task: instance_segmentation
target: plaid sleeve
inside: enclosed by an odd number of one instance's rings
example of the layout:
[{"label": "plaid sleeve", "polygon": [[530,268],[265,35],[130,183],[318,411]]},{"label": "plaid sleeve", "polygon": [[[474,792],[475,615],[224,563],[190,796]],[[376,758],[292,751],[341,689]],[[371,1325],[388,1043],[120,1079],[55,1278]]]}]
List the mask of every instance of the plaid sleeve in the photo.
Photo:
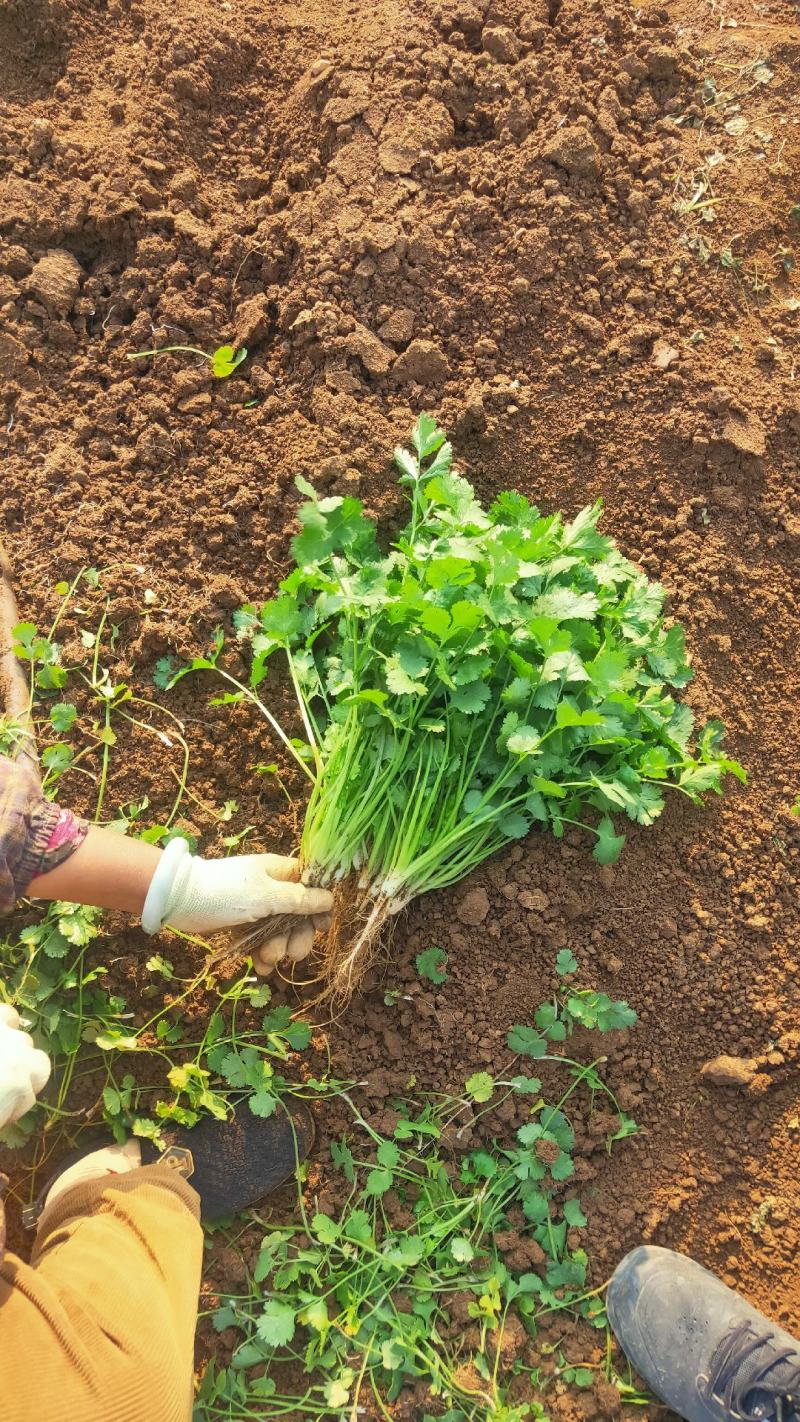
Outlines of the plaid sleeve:
[{"label": "plaid sleeve", "polygon": [[18,762],[0,756],[0,913],[10,912],[18,898],[24,894],[33,878],[56,867],[71,855],[84,840],[89,826],[86,822],[45,799],[34,775]]}]

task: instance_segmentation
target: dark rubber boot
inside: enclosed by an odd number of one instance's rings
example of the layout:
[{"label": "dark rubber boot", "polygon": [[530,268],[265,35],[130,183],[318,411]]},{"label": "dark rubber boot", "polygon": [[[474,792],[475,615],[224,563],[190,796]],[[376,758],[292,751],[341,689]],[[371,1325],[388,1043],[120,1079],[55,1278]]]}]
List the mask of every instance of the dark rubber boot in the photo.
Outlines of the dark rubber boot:
[{"label": "dark rubber boot", "polygon": [[770,1321],[703,1267],[678,1253],[655,1247],[640,1247],[628,1254],[615,1271],[608,1290],[607,1309],[610,1324],[628,1359],[654,1393],[688,1422],[788,1422],[800,1422],[800,1343]]},{"label": "dark rubber boot", "polygon": [[[165,1163],[189,1180],[200,1196],[202,1220],[213,1221],[237,1214],[253,1206],[292,1177],[299,1163],[311,1152],[315,1133],[313,1119],[307,1107],[297,1100],[285,1101],[270,1118],[257,1117],[243,1104],[229,1120],[221,1121],[206,1115],[192,1130],[165,1125],[162,1133],[166,1147],[163,1151],[148,1140],[141,1140],[141,1164]],[[95,1133],[59,1162],[42,1187],[34,1204],[23,1211],[23,1223],[28,1229],[36,1226],[49,1190],[63,1171],[92,1151],[114,1144],[109,1135]]]},{"label": "dark rubber boot", "polygon": [[[266,1118],[255,1116],[244,1103],[226,1122],[207,1117],[190,1130],[167,1126],[161,1133],[169,1148],[162,1153],[149,1141],[142,1141],[142,1165],[163,1160],[185,1174],[200,1196],[202,1220],[211,1221],[237,1214],[254,1205],[293,1176],[297,1166],[311,1151],[315,1133],[313,1119],[307,1107],[296,1100]],[[190,1157],[191,1173],[181,1167],[188,1153]]]}]

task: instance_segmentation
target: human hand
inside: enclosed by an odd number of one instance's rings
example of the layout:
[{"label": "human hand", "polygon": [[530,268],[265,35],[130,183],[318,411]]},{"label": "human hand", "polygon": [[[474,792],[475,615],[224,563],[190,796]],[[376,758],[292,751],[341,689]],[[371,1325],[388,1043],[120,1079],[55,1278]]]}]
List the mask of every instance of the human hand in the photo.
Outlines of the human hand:
[{"label": "human hand", "polygon": [[16,1121],[33,1107],[37,1095],[44,1087],[50,1075],[51,1065],[45,1053],[34,1046],[31,1036],[20,1028],[20,1019],[16,1010],[8,1005],[0,1003],[0,1128]]},{"label": "human hand", "polygon": [[284,956],[299,962],[311,951],[314,933],[332,906],[332,894],[326,890],[307,887],[300,883],[300,863],[294,858],[270,854],[246,855],[210,861],[191,855],[185,841],[176,837],[164,852],[149,889],[142,916],[142,926],[148,934],[157,932],[166,923],[183,932],[205,936],[227,929],[270,918],[288,920],[253,953],[254,968],[267,975]]}]

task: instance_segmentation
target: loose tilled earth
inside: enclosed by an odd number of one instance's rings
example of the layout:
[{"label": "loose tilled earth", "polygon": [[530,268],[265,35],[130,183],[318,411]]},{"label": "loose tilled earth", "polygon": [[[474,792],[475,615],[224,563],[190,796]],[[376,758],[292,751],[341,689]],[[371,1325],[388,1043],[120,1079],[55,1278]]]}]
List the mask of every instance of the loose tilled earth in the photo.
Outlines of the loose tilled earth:
[{"label": "loose tilled earth", "polygon": [[[633,831],[618,867],[596,866],[579,834],[561,844],[534,835],[450,892],[420,903],[396,929],[391,966],[328,1033],[336,1073],[359,1079],[373,1121],[413,1073],[419,1090],[443,1090],[503,1058],[505,1031],[552,989],[555,950],[571,946],[592,982],[636,1007],[640,1024],[610,1051],[609,1080],[644,1130],[609,1157],[590,1133],[577,1142],[594,1283],[601,1283],[627,1248],[646,1240],[690,1251],[786,1326],[800,1332],[798,921],[800,748],[797,729],[800,533],[800,285],[792,269],[800,244],[799,36],[792,7],[777,0],[728,0],[636,8],[619,0],[387,0],[374,4],[245,0],[0,0],[2,514],[25,614],[46,625],[58,604],[53,585],[87,565],[106,566],[121,667],[150,695],[156,658],[200,651],[241,602],[266,597],[287,565],[298,471],[329,493],[356,492],[388,528],[401,516],[401,496],[386,456],[424,407],[452,431],[461,463],[483,497],[509,486],[568,514],[600,495],[622,550],[665,583],[687,631],[697,676],[686,695],[700,716],[720,715],[751,782],[700,812],[674,798],[654,829]],[[275,754],[248,707],[207,707],[208,688],[195,678],[168,702],[185,718],[192,756],[185,822],[212,853],[226,830],[255,826],[244,847],[291,847],[297,830],[276,781],[251,769]],[[171,751],[135,735],[113,758],[107,811],[147,793],[156,820],[174,795]],[[210,349],[224,341],[248,345],[249,359],[225,382],[189,355],[129,364],[125,353],[177,342]],[[611,1417],[616,1394],[604,1386],[550,1401],[555,1416]],[[116,972],[143,985],[149,942],[120,927]],[[450,977],[440,989],[419,981],[413,957],[433,942],[449,952]],[[739,1085],[720,1085],[700,1068],[723,1053],[742,1059]],[[59,792],[81,808],[94,787],[75,773]],[[208,1261],[208,1293],[226,1284],[224,1252]],[[221,828],[208,808],[234,796],[241,809]],[[321,1142],[346,1123],[326,1107]],[[66,619],[68,655],[81,619]],[[386,985],[407,994],[386,1007]]]}]

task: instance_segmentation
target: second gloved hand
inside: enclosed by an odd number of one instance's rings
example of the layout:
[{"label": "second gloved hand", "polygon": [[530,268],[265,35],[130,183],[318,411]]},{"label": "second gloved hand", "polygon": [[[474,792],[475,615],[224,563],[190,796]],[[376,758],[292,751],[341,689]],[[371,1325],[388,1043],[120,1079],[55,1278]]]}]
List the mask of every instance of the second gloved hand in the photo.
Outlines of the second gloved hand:
[{"label": "second gloved hand", "polygon": [[185,840],[176,837],[165,850],[149,888],[142,915],[142,926],[147,933],[157,933],[166,923],[183,932],[205,936],[272,917],[291,916],[292,924],[260,947],[252,956],[257,972],[268,973],[285,955],[298,962],[310,952],[318,919],[331,911],[333,899],[327,890],[307,887],[299,882],[300,866],[296,859],[271,854],[245,855],[217,860],[207,860],[191,855]]},{"label": "second gloved hand", "polygon": [[6,1004],[0,1004],[0,1128],[18,1120],[34,1105],[35,1099],[46,1083],[50,1074],[50,1061],[43,1051],[35,1047],[29,1034],[21,1029],[19,1016],[14,1008]]}]

